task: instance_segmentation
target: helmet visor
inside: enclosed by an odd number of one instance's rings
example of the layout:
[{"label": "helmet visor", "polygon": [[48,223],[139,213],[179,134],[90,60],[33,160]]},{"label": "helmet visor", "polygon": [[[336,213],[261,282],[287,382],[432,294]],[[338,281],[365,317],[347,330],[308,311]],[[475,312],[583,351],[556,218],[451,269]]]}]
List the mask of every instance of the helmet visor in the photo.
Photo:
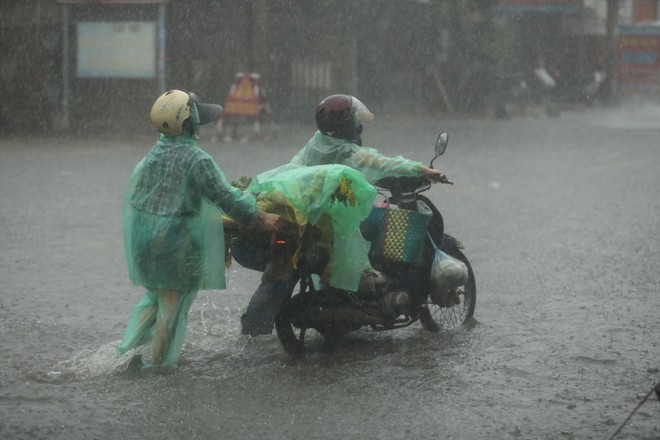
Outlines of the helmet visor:
[{"label": "helmet visor", "polygon": [[217,121],[221,115],[223,111],[223,107],[217,104],[204,103],[198,102],[198,98],[193,92],[189,93],[191,101],[195,103],[198,112],[199,118],[199,124],[202,125],[212,122]]},{"label": "helmet visor", "polygon": [[352,109],[355,113],[355,117],[360,123],[372,121],[374,119],[374,115],[369,110],[361,101],[354,97],[352,97]]}]

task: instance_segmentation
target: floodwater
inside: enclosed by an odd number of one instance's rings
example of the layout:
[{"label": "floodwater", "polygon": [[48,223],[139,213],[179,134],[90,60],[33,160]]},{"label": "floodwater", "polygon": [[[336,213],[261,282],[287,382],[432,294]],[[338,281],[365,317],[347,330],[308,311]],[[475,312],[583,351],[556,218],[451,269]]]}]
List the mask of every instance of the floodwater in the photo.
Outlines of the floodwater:
[{"label": "floodwater", "polygon": [[[259,281],[259,274],[234,265],[228,272],[228,290],[200,292],[191,310],[187,337],[179,369],[169,374],[144,373],[127,367],[129,357],[115,353],[132,307],[140,300],[143,290],[128,283],[123,252],[120,202],[129,174],[154,141],[153,135],[128,140],[12,138],[0,140],[0,280],[0,438],[15,439],[298,439],[343,439],[426,438],[459,439],[607,439],[618,430],[618,439],[660,439],[660,403],[654,394],[624,423],[660,379],[660,120],[658,107],[624,107],[619,109],[566,112],[554,119],[538,113],[507,121],[379,117],[366,127],[365,145],[428,162],[438,130],[449,132],[449,148],[438,164],[456,184],[450,188],[437,185],[428,193],[444,214],[447,231],[461,240],[475,271],[478,292],[475,321],[463,329],[430,334],[417,325],[393,332],[358,331],[347,336],[333,352],[323,351],[319,338],[310,338],[307,358],[294,363],[282,352],[275,335],[253,338],[241,335],[239,319]],[[277,139],[267,143],[214,143],[204,131],[201,144],[214,156],[230,179],[253,175],[287,161],[312,134],[311,126],[280,126]]]}]

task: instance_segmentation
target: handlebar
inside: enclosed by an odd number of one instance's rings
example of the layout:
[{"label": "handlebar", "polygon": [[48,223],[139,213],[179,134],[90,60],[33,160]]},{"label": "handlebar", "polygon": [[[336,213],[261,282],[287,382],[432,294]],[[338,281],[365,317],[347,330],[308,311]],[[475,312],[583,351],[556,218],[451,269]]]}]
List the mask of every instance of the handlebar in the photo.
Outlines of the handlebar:
[{"label": "handlebar", "polygon": [[[376,187],[385,189],[394,194],[410,192],[420,193],[430,189],[431,183],[424,177],[419,176],[415,177],[390,177],[381,179],[373,183]],[[439,174],[435,182],[445,184],[453,185],[454,182],[449,181],[445,174]]]},{"label": "handlebar", "polygon": [[454,182],[448,180],[447,176],[443,173],[442,173],[438,175],[437,179],[435,179],[435,182],[438,183],[453,185],[454,185]]},{"label": "handlebar", "polygon": [[420,177],[388,177],[379,180],[373,183],[376,187],[385,189],[392,193],[415,192],[419,190],[424,190],[427,186],[431,187],[429,183],[424,177],[418,176]]}]

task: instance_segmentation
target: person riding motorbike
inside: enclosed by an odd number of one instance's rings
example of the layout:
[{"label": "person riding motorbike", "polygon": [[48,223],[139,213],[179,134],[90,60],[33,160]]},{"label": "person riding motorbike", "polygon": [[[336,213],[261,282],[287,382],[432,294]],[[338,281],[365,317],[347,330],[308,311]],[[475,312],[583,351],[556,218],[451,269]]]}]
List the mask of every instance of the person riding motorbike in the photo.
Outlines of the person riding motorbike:
[{"label": "person riding motorbike", "polygon": [[[427,167],[421,163],[407,159],[402,156],[390,157],[379,153],[377,149],[362,146],[363,123],[372,121],[375,115],[358,99],[351,95],[335,94],[324,98],[316,108],[315,119],[318,130],[301,150],[291,159],[290,163],[299,165],[310,166],[325,164],[343,164],[361,172],[372,185],[380,179],[391,177],[423,177],[431,183],[446,182],[446,177],[441,171]],[[368,284],[372,271],[369,267],[364,278]]]},{"label": "person riding motorbike", "polygon": [[360,171],[372,185],[376,181],[385,177],[422,176],[432,183],[445,180],[443,172],[428,167],[419,162],[412,161],[401,156],[389,157],[379,153],[377,149],[362,146],[363,123],[374,120],[374,114],[358,99],[350,95],[336,94],[327,97],[321,101],[316,110],[315,119],[318,130],[301,150],[291,159],[290,163],[307,166],[326,164],[343,164]]},{"label": "person riding motorbike", "polygon": [[151,363],[145,366],[176,367],[186,332],[188,311],[199,290],[225,289],[225,247],[221,213],[225,213],[237,222],[248,224],[256,223],[262,228],[270,231],[279,229],[283,222],[278,215],[259,211],[254,194],[242,192],[228,183],[224,174],[212,157],[198,146],[198,130],[201,125],[216,121],[222,111],[221,105],[200,103],[195,94],[177,90],[170,90],[159,97],[152,106],[150,117],[160,134],[158,141],[135,168],[130,178],[123,205],[124,237],[129,276],[134,285],[143,285],[147,290],[143,299],[133,310],[119,348],[121,354],[143,345],[154,333],[154,348]]},{"label": "person riding motorbike", "polygon": [[[290,161],[290,166],[313,166],[335,164],[345,165],[360,172],[370,184],[387,177],[423,177],[432,183],[447,181],[445,175],[440,171],[400,156],[392,157],[385,156],[373,148],[363,147],[361,138],[363,123],[373,120],[374,116],[360,100],[350,95],[336,94],[327,97],[321,101],[316,110],[315,119],[318,130],[307,143]],[[282,282],[274,282],[269,285],[262,284],[252,297],[246,311],[241,317],[242,333],[251,335],[268,334],[272,332],[274,318],[282,301],[288,293],[288,285]],[[360,284],[362,289],[370,289],[378,275],[371,267],[365,267]],[[355,254],[369,251],[360,237],[352,242]],[[323,278],[327,280],[332,267],[328,265],[327,272]],[[325,241],[332,243],[332,236],[326,236]],[[331,231],[331,228],[320,226],[323,231]]]}]

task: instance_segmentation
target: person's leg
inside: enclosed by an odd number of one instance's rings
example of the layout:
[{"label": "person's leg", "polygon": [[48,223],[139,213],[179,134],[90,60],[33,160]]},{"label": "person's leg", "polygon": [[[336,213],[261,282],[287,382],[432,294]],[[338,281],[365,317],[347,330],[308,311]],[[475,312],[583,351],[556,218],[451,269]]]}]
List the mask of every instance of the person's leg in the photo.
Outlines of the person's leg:
[{"label": "person's leg", "polygon": [[147,291],[140,303],[133,309],[123,338],[119,346],[119,351],[121,355],[129,350],[140,346],[144,344],[153,330],[155,325],[158,306],[157,294],[150,291]]},{"label": "person's leg", "polygon": [[290,281],[272,281],[270,282],[262,282],[251,298],[246,311],[241,317],[241,330],[242,334],[254,336],[272,334],[275,318],[285,300],[287,299],[294,286],[292,286]]},{"label": "person's leg", "polygon": [[187,328],[189,310],[197,294],[197,291],[190,291],[181,293],[179,300],[173,319],[174,324],[170,341],[170,346],[162,366],[176,366],[178,362],[185,339]]},{"label": "person's leg", "polygon": [[185,338],[187,326],[187,318],[189,310],[196,296],[197,291],[184,292],[168,291],[162,291],[159,296],[159,303],[158,318],[156,324],[156,332],[155,336],[153,362],[154,366],[172,367],[176,367],[178,362]]},{"label": "person's leg", "polygon": [[172,331],[175,324],[173,319],[179,299],[180,292],[176,291],[159,291],[158,308],[156,321],[152,361],[153,365],[158,366],[162,364],[168,351]]}]

